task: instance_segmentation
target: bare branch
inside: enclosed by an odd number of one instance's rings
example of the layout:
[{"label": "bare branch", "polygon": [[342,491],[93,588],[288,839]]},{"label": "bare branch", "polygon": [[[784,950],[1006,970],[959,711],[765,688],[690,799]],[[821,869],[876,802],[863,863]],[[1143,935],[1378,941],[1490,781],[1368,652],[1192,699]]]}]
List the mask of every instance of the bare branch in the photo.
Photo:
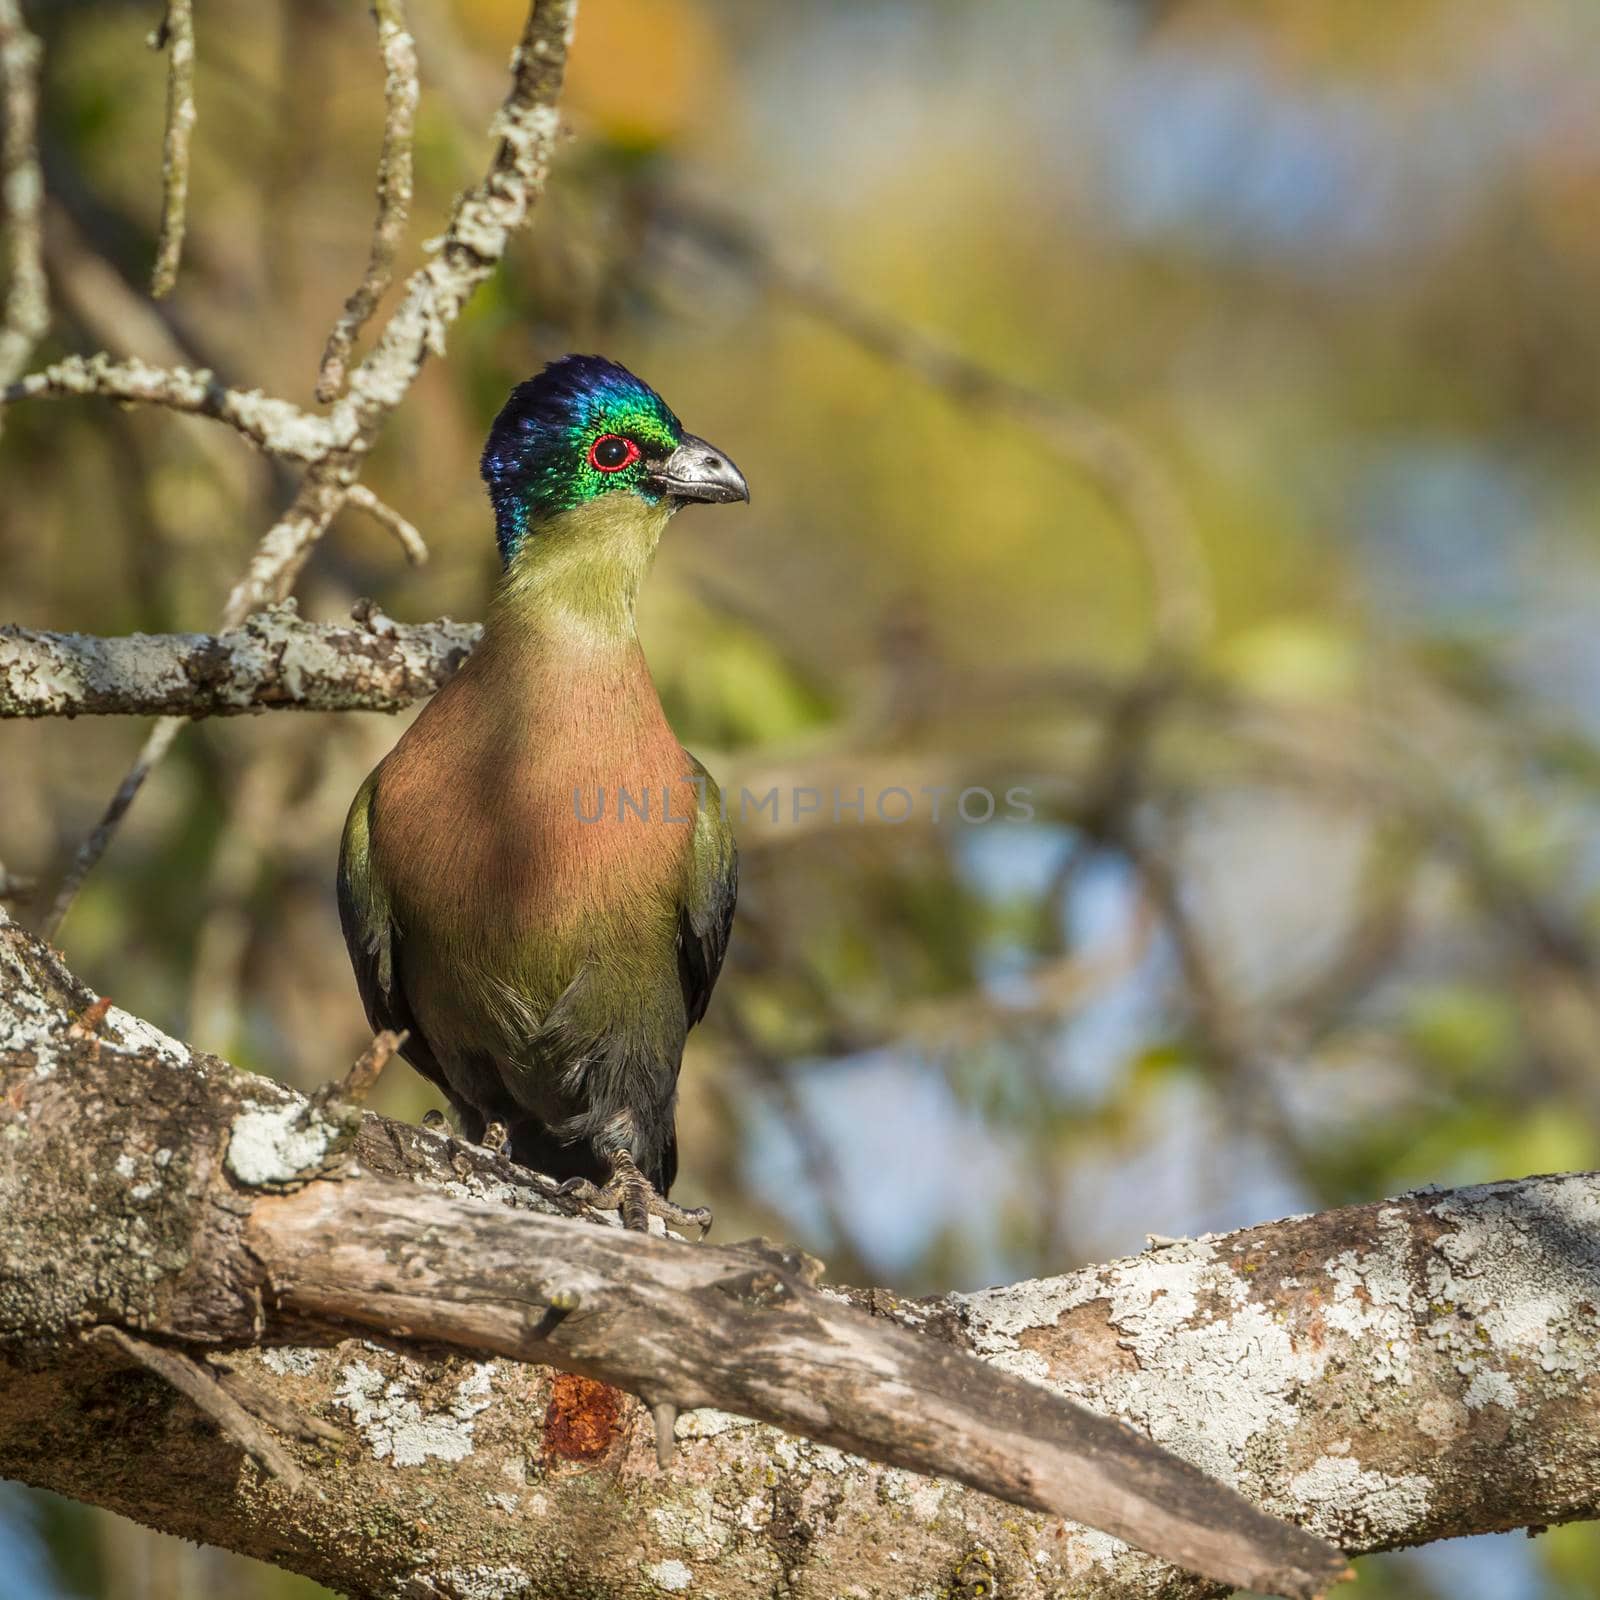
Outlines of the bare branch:
[{"label": "bare branch", "polygon": [[499,145],[486,178],[459,200],[448,228],[432,260],[409,278],[405,293],[373,351],[351,376],[350,393],[361,414],[364,430],[374,429],[398,405],[429,354],[443,354],[444,335],[472,294],[496,268],[514,234],[524,226],[543,191],[561,123],[556,111],[577,9],[577,0],[535,0],[512,58],[512,86],[494,121]]},{"label": "bare branch", "polygon": [[400,404],[429,354],[443,352],[445,333],[472,294],[493,272],[515,232],[526,224],[543,190],[559,124],[556,111],[578,0],[534,0],[512,62],[512,87],[494,122],[500,141],[486,179],[458,201],[449,229],[432,260],[409,278],[404,296],[370,355],[350,376],[349,395],[359,426],[348,446],[312,465],[291,508],[263,538],[245,576],[228,597],[223,628],[235,627],[260,604],[283,597],[356,479],[361,463],[391,413]]},{"label": "bare branch", "polygon": [[230,591],[222,611],[221,626],[224,631],[238,626],[257,608],[286,598],[305,562],[347,498],[348,485],[341,480],[355,471],[354,456],[329,456],[311,464],[291,504],[274,525],[263,534],[246,567],[245,573]]},{"label": "bare branch", "polygon": [[354,435],[354,420],[346,413],[320,418],[290,403],[255,390],[245,391],[223,387],[209,370],[156,367],[136,358],[118,362],[103,352],[89,357],[74,355],[7,385],[0,393],[0,405],[47,396],[93,396],[129,404],[147,404],[222,421],[271,455],[294,461],[312,462],[349,445]]},{"label": "bare branch", "polygon": [[405,1029],[397,1033],[389,1030],[381,1030],[342,1078],[324,1087],[314,1099],[329,1105],[360,1105],[364,1103],[385,1068],[410,1035]]},{"label": "bare branch", "polygon": [[0,387],[19,373],[50,324],[48,286],[43,267],[42,223],[43,183],[37,148],[37,96],[41,47],[24,22],[18,0],[0,0],[0,213],[4,218],[7,238],[5,302],[0,319]]},{"label": "bare branch", "polygon": [[57,891],[42,927],[48,938],[55,936],[85,876],[106,850],[117,828],[151,771],[160,763],[187,719],[165,718],[155,724],[101,816],[83,842]]},{"label": "bare branch", "polygon": [[419,92],[416,44],[408,29],[402,0],[372,0],[385,76],[385,125],[377,178],[378,206],[368,262],[362,281],[349,299],[327,342],[317,386],[317,398],[325,403],[333,401],[343,389],[347,360],[363,325],[373,313],[392,279],[393,261],[407,222],[413,194],[413,131]]},{"label": "bare branch", "polygon": [[151,294],[158,299],[167,295],[175,285],[186,229],[191,138],[196,116],[194,94],[195,47],[192,0],[166,0],[164,20],[148,41],[153,49],[168,51],[168,93],[162,168],[163,203],[156,260],[152,272]]},{"label": "bare branch", "polygon": [[[533,0],[521,39],[512,59],[512,86],[494,124],[500,141],[486,179],[459,200],[446,235],[433,259],[409,278],[405,295],[370,354],[351,376],[348,396],[325,425],[342,427],[353,417],[354,435],[311,461],[291,505],[265,534],[223,608],[221,630],[235,629],[255,610],[288,594],[310,553],[343,504],[385,422],[405,396],[429,353],[442,353],[445,333],[469,298],[494,270],[515,232],[526,224],[543,190],[559,127],[557,107],[578,0]],[[177,736],[182,721],[168,720],[157,726],[102,818],[78,850],[55,900],[46,931],[56,931],[85,877],[100,858],[148,774]]]},{"label": "bare branch", "polygon": [[[765,1420],[834,1446],[914,1471],[936,1470],[1017,1505],[1082,1520],[1232,1583],[1305,1596],[1320,1594],[1344,1568],[1335,1552],[1269,1527],[1252,1508],[1153,1452],[1130,1429],[1046,1397],[1021,1378],[977,1368],[964,1352],[862,1314],[812,1290],[775,1249],[703,1249],[464,1200],[421,1199],[409,1185],[372,1181],[311,1185],[290,1196],[257,1202],[249,1230],[250,1247],[265,1262],[278,1308],[319,1322],[411,1331],[413,1337],[527,1361],[544,1361],[684,1407],[712,1406]],[[578,1296],[582,1315],[529,1320],[529,1304],[548,1306],[561,1291]]]},{"label": "bare branch", "polygon": [[422,536],[415,526],[363,484],[358,483],[351,486],[346,497],[346,503],[363,509],[392,533],[399,543],[409,563],[414,566],[423,565],[428,559],[428,549]]},{"label": "bare branch", "polygon": [[110,639],[0,627],[0,718],[124,714],[184,718],[237,715],[268,708],[395,711],[428,696],[447,680],[479,638],[479,626],[443,621],[414,627],[385,621],[381,629],[306,623],[287,605],[251,617],[241,629],[219,635],[136,635]]}]

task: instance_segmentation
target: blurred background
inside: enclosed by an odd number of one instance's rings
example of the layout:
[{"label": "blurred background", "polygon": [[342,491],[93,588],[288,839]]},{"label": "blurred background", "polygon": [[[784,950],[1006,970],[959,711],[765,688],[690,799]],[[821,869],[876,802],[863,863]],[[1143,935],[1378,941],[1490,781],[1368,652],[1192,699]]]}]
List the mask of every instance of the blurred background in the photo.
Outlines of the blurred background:
[{"label": "blurred background", "polygon": [[[797,1239],[844,1278],[924,1293],[1056,1272],[1179,1235],[1398,1192],[1600,1163],[1600,96],[1600,9],[1574,0],[1244,5],[1196,0],[584,0],[564,108],[573,129],[545,206],[392,420],[366,479],[426,534],[433,559],[413,571],[381,526],[346,511],[298,585],[304,614],[337,620],[363,595],[402,620],[480,616],[497,566],[476,451],[508,387],[562,351],[599,349],[633,366],[746,470],[754,505],[675,522],[644,600],[643,638],[674,725],[730,792],[818,787],[819,816],[741,821],[742,899],[728,969],[684,1067],[679,1200],[712,1205],[725,1240],[760,1231]],[[323,338],[365,262],[383,97],[370,17],[354,2],[209,0],[198,15],[198,119],[188,247],[176,294],[156,311],[145,294],[157,218],[165,64],[143,44],[156,13],[120,4],[38,0],[54,328],[34,364],[75,349],[182,361],[308,404]],[[344,808],[404,719],[276,713],[187,729],[80,894],[59,941],[86,980],[174,1033],[305,1088],[338,1072],[366,1042],[331,890]],[[14,407],[0,443],[0,607],[9,621],[72,632],[203,630],[293,485],[224,428],[90,400]],[[0,1487],[0,1596],[291,1600],[316,1586],[50,1497]],[[422,67],[417,199],[403,269],[482,169],[522,0],[408,0]],[[148,730],[128,720],[0,724],[0,862],[39,889],[11,909],[33,921]],[[1355,1593],[1377,1600],[1551,1600],[1600,1595],[1600,1538],[1581,1526],[1364,1560]],[[1034,816],[969,823],[923,798],[901,826],[873,815],[879,791],[1026,788]],[[432,1092],[400,1066],[381,1081],[378,1109],[417,1119]]]}]

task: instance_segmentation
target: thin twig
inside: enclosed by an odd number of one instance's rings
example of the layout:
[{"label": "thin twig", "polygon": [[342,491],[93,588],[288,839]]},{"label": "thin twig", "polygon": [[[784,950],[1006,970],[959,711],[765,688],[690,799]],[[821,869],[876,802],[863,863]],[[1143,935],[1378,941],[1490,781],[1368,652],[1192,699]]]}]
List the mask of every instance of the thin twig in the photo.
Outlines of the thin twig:
[{"label": "thin twig", "polygon": [[[44,233],[47,271],[60,301],[62,314],[113,360],[132,358],[173,373],[204,366],[169,319],[140,288],[136,289],[89,238],[60,203],[46,206]],[[270,466],[258,455],[238,451],[218,432],[207,425],[211,418],[198,412],[180,423],[235,502],[247,504],[264,500],[270,486]],[[288,423],[288,412],[277,413]]]},{"label": "thin twig", "polygon": [[351,453],[342,458],[328,457],[311,464],[289,507],[261,538],[242,575],[231,590],[223,607],[221,627],[225,630],[240,626],[257,608],[285,599],[310,555],[346,499],[349,485],[340,480],[357,470],[358,455]]},{"label": "thin twig", "polygon": [[45,936],[53,940],[87,873],[104,853],[121,821],[150,773],[161,762],[188,718],[166,717],[156,723],[104,812],[80,846],[57,892],[42,926]]},{"label": "thin twig", "polygon": [[0,213],[5,220],[7,284],[0,330],[0,385],[6,384],[20,371],[50,324],[48,286],[43,266],[42,225],[43,182],[38,156],[36,127],[39,66],[42,52],[38,41],[27,28],[17,0],[0,0]]},{"label": "thin twig", "polygon": [[330,334],[322,361],[316,395],[325,404],[335,399],[343,388],[348,358],[363,325],[373,313],[391,281],[395,255],[406,226],[413,194],[413,132],[419,92],[416,44],[408,28],[402,0],[372,0],[385,76],[385,124],[377,178],[378,207],[365,274]]},{"label": "thin twig", "polygon": [[416,566],[426,563],[429,553],[423,537],[413,524],[380,498],[366,485],[358,483],[351,486],[346,495],[346,503],[356,506],[365,511],[394,535],[409,563]]},{"label": "thin twig", "polygon": [[[515,233],[525,226],[544,188],[560,127],[557,109],[578,0],[533,0],[512,63],[512,86],[494,122],[500,140],[485,179],[459,200],[439,249],[407,282],[406,291],[368,357],[351,374],[347,399],[328,421],[347,415],[357,424],[352,437],[311,462],[290,507],[264,535],[223,609],[222,630],[238,627],[255,609],[288,594],[313,549],[343,504],[385,422],[402,401],[429,354],[443,352],[445,334],[471,296],[494,271]],[[104,816],[79,849],[54,904],[46,931],[55,932],[84,878],[100,858],[150,770],[170,746],[182,722],[170,718],[157,725]]]},{"label": "thin twig", "polygon": [[195,119],[194,81],[195,47],[192,0],[166,0],[165,18],[150,39],[151,48],[168,50],[168,93],[162,168],[163,203],[157,252],[152,274],[151,293],[156,299],[167,295],[175,285],[186,229],[191,140]]},{"label": "thin twig", "polygon": [[404,1044],[409,1036],[408,1030],[391,1031],[386,1029],[378,1032],[368,1046],[352,1065],[341,1080],[327,1086],[327,1099],[338,1104],[356,1106],[364,1103],[385,1067]]},{"label": "thin twig", "polygon": [[304,1480],[296,1464],[255,1418],[203,1365],[177,1350],[151,1344],[115,1327],[103,1326],[95,1330],[95,1336],[114,1345],[195,1403],[233,1443],[239,1446],[269,1474],[283,1481],[296,1494],[305,1490]]}]

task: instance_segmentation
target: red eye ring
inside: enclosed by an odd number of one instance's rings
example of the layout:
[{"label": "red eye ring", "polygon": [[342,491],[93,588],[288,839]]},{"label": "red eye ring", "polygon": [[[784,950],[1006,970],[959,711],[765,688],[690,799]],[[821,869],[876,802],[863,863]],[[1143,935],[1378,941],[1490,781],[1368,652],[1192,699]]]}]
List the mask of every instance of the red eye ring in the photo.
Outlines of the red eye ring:
[{"label": "red eye ring", "polygon": [[[639,446],[631,439],[619,434],[609,433],[600,436],[593,442],[588,453],[588,464],[599,472],[612,473],[623,470],[639,460],[642,455]],[[620,456],[616,449],[618,445],[623,447]]]}]

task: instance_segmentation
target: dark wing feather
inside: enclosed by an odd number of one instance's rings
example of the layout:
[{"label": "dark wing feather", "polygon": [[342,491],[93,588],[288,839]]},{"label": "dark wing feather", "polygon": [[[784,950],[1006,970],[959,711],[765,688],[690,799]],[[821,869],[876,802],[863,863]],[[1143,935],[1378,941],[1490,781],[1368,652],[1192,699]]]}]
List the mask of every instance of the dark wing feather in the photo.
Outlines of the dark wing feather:
[{"label": "dark wing feather", "polygon": [[[694,837],[690,892],[680,910],[678,934],[678,966],[687,1026],[693,1027],[705,1014],[726,954],[737,898],[738,858],[733,838],[720,814],[720,793],[698,761],[690,758],[704,783]],[[678,1167],[676,1130],[668,1131],[659,1170],[649,1175],[662,1195],[668,1194]]]},{"label": "dark wing feather", "polygon": [[693,1026],[703,1018],[723,963],[734,916],[737,887],[737,855],[735,851],[724,877],[719,880],[715,893],[717,903],[708,923],[698,924],[687,907],[681,912],[679,932],[679,973],[688,1025]]},{"label": "dark wing feather", "polygon": [[400,1054],[420,1073],[450,1095],[445,1075],[409,1004],[401,982],[401,940],[371,857],[371,811],[375,774],[358,790],[346,823],[340,851],[337,892],[341,925],[366,1015],[374,1031],[386,1029],[409,1034]]},{"label": "dark wing feather", "polygon": [[720,791],[698,760],[689,757],[704,784],[694,833],[691,890],[680,912],[678,943],[679,973],[688,1025],[692,1027],[703,1018],[724,960],[734,915],[737,894],[738,856],[732,835],[720,814]]}]

